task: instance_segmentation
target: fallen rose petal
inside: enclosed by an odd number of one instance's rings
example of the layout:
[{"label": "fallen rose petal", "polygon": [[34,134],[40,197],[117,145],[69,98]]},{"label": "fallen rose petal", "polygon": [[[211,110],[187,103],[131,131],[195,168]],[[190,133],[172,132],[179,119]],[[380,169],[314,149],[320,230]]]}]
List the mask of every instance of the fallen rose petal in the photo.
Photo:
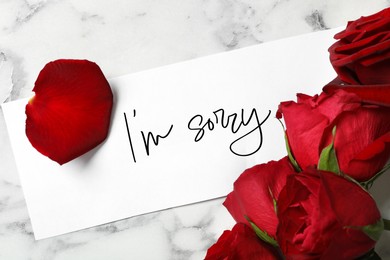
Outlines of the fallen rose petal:
[{"label": "fallen rose petal", "polygon": [[62,165],[76,158],[92,149],[102,142],[107,136],[110,122],[110,118],[113,101],[113,96],[109,84],[97,64],[86,60],[66,60],[62,59],[48,63],[41,71],[36,81],[33,89],[35,96],[31,98],[26,106],[26,135],[31,143],[39,152]]}]

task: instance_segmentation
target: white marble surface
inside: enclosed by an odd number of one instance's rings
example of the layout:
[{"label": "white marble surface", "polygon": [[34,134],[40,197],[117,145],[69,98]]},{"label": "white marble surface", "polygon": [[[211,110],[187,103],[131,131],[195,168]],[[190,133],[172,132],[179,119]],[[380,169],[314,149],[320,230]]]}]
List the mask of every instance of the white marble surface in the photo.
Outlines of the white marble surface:
[{"label": "white marble surface", "polygon": [[[108,78],[215,53],[226,51],[276,39],[345,25],[347,21],[375,12],[390,5],[390,1],[378,0],[256,0],[116,0],[112,1],[90,0],[0,0],[0,102],[6,102],[31,95],[31,89],[39,71],[49,61],[60,58],[84,58],[97,62]],[[230,229],[234,222],[222,205],[222,199],[187,206],[123,220],[77,232],[35,242],[9,142],[2,113],[0,113],[0,259],[144,259],[202,259],[208,247],[217,239],[224,229]],[[390,178],[386,177],[373,189],[384,216],[390,218],[390,201],[383,198],[390,197],[386,184],[390,182]],[[386,234],[378,243],[377,250],[383,259],[390,259],[390,235]]]}]

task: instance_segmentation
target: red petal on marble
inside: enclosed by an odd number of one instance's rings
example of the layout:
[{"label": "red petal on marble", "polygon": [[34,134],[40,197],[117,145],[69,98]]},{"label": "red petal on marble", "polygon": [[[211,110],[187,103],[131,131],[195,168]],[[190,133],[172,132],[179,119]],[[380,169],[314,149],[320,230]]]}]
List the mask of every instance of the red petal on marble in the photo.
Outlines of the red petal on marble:
[{"label": "red petal on marble", "polygon": [[86,60],[66,60],[62,59],[48,63],[41,71],[36,81],[33,89],[35,95],[26,106],[26,135],[31,143],[39,152],[62,165],[76,158],[94,148],[106,138],[108,132],[113,101],[112,91],[107,80],[97,64]]}]

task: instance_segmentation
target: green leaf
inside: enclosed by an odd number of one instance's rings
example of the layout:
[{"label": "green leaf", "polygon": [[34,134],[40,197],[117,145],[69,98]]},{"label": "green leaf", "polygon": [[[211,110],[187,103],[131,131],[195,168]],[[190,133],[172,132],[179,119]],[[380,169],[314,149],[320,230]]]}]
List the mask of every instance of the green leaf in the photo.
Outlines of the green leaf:
[{"label": "green leaf", "polygon": [[299,166],[292,153],[288,140],[287,133],[284,126],[283,122],[279,119],[278,119],[283,129],[285,142],[286,148],[288,155],[289,160],[293,166],[295,170],[295,171],[300,172],[302,171]]},{"label": "green leaf", "polygon": [[272,246],[277,247],[279,246],[277,241],[267,233],[268,232],[263,231],[254,224],[249,218],[250,217],[245,216],[245,217],[250,224],[253,229],[258,237],[265,242],[272,245]]},{"label": "green leaf", "polygon": [[297,162],[292,154],[288,140],[288,138],[286,132],[285,133],[284,137],[285,139],[286,148],[288,155],[288,157],[295,170],[298,172],[301,172],[301,170]]},{"label": "green leaf", "polygon": [[318,164],[318,169],[321,170],[328,171],[336,173],[340,175],[341,173],[339,167],[337,158],[336,153],[334,147],[334,141],[336,129],[336,127],[334,127],[332,131],[333,138],[331,144],[326,147],[322,150]]},{"label": "green leaf", "polygon": [[272,198],[274,210],[276,215],[277,215],[277,202],[270,187],[268,187],[268,189],[269,193]]},{"label": "green leaf", "polygon": [[368,236],[375,241],[378,241],[384,229],[384,223],[383,219],[379,219],[377,223],[369,225],[362,227],[362,231]]}]

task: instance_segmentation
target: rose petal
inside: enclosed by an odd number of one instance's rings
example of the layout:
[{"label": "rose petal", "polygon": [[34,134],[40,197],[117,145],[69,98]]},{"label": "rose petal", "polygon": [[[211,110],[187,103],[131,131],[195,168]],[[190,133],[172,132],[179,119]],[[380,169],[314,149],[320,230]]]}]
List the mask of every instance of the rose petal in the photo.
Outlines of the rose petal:
[{"label": "rose petal", "polygon": [[333,209],[339,222],[344,226],[350,226],[361,227],[367,225],[375,224],[381,217],[380,213],[374,200],[366,190],[365,190],[359,185],[342,177],[330,172],[321,172],[320,175],[322,184],[323,184]]},{"label": "rose petal", "polygon": [[[279,106],[278,112],[280,116],[283,116],[287,129],[287,135],[291,151],[298,164],[303,169],[317,162],[319,155],[319,147],[324,128],[328,125],[329,121],[327,118],[318,112],[311,109],[311,106],[306,103],[297,103],[290,101],[292,102],[282,102]],[[306,149],[300,149],[304,147],[311,147],[311,151],[309,154]]]},{"label": "rose petal", "polygon": [[278,161],[272,161],[265,164],[258,165],[244,171],[234,184],[234,191],[230,193],[224,203],[225,206],[237,222],[245,223],[250,226],[245,217],[248,217],[260,230],[267,232],[268,235],[275,238],[278,222],[274,206],[274,202],[278,197],[281,190],[284,186],[288,175],[296,173],[295,172],[287,157],[284,158]]},{"label": "rose petal", "polygon": [[322,90],[328,94],[331,94],[335,92],[339,89],[352,93],[354,93],[361,98],[363,102],[367,103],[376,104],[384,106],[390,106],[390,84],[382,85],[343,85],[341,80],[338,77],[324,87]]},{"label": "rose petal", "polygon": [[68,162],[94,148],[106,138],[109,128],[113,97],[109,84],[97,64],[86,60],[57,60],[47,64],[40,73],[33,89],[35,95],[26,106],[26,134],[30,142],[39,152],[60,164]]},{"label": "rose petal", "polygon": [[278,115],[283,117],[286,125],[289,144],[294,157],[302,169],[317,164],[321,150],[321,144],[325,128],[331,125],[332,121],[341,113],[345,111],[352,111],[360,106],[360,100],[356,95],[342,92],[337,92],[330,96],[324,94],[312,97],[298,93],[298,102],[289,101],[283,102],[279,105]]},{"label": "rose petal", "polygon": [[390,7],[379,12],[369,16],[360,18],[355,21],[349,22],[345,30],[335,35],[335,39],[339,39],[329,49],[331,63],[338,75],[345,83],[354,85],[367,84],[371,85],[376,84],[386,84],[390,82],[390,76],[387,70],[390,63]]},{"label": "rose petal", "polygon": [[340,230],[335,233],[329,245],[327,250],[322,254],[322,259],[357,259],[373,249],[375,245],[375,241],[370,240],[364,233],[359,230],[349,229],[347,233],[345,230]]},{"label": "rose petal", "polygon": [[256,236],[255,232],[245,225],[241,223],[237,223],[230,232],[230,230],[225,230],[216,243],[209,248],[206,255],[205,260],[271,260],[282,259],[278,254],[277,250],[271,246],[267,244],[261,240]]},{"label": "rose petal", "polygon": [[[390,107],[363,103],[358,95],[340,89],[316,96],[298,95],[298,102],[281,102],[277,115],[284,118],[290,148],[294,157],[301,169],[305,170],[308,166],[317,165],[321,151],[334,141],[334,146],[340,171],[360,181],[366,181],[378,172],[386,163],[390,155],[390,145],[388,135],[390,128]],[[336,127],[335,138],[332,132]]]},{"label": "rose petal", "polygon": [[[364,181],[369,179],[376,173],[381,170],[388,160],[390,156],[390,122],[389,118],[390,112],[390,108],[383,108],[379,109],[375,106],[363,107],[353,112],[346,112],[341,115],[335,123],[337,127],[334,145],[336,151],[339,164],[341,171],[359,181]],[[328,138],[332,138],[329,133]]]},{"label": "rose petal", "polygon": [[366,225],[377,223],[380,218],[379,211],[370,195],[356,183],[330,172],[319,171],[309,167],[307,170],[287,177],[286,185],[280,193],[278,203],[278,211],[279,223],[277,235],[280,248],[287,259],[354,259],[366,253],[374,247],[375,243],[361,228]]}]

